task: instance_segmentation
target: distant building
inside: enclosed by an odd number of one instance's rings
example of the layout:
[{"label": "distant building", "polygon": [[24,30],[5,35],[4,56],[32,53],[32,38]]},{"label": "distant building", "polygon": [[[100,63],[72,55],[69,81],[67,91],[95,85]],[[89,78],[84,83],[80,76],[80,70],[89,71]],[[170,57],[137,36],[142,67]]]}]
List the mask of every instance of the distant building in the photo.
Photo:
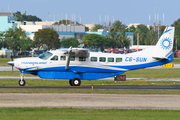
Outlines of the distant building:
[{"label": "distant building", "polygon": [[[13,22],[16,21],[16,17],[12,15],[14,14],[10,12],[0,12],[0,31],[3,32],[9,29],[10,28],[16,27],[17,25],[17,24]],[[3,57],[10,58],[11,52],[11,50],[9,50],[6,48],[1,48],[0,51],[0,57]]]},{"label": "distant building", "polygon": [[91,30],[92,30],[92,28],[96,25],[94,24],[82,24],[87,27]]},{"label": "distant building", "polygon": [[10,28],[18,26],[17,25],[17,24],[13,22],[16,21],[16,17],[12,15],[14,14],[13,13],[7,12],[0,12],[0,31],[5,31],[9,29]]},{"label": "distant building", "polygon": [[67,38],[71,37],[75,37],[75,33],[80,33],[85,32],[85,26],[69,25],[62,25],[64,24],[58,25],[51,25],[55,23],[56,22],[31,22],[25,21],[21,22],[19,21],[14,22],[17,24],[17,27],[21,27],[22,29],[26,31],[26,35],[32,39],[34,38],[34,33],[40,29],[47,28],[52,28],[58,32],[60,40],[61,39],[64,37]]}]

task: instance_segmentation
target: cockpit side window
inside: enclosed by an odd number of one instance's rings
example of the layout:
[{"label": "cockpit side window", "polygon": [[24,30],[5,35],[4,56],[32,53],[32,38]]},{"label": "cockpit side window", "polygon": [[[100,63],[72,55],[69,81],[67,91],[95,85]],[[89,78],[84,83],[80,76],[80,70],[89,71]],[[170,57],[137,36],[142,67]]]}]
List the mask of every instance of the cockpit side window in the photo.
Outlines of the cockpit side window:
[{"label": "cockpit side window", "polygon": [[38,57],[41,59],[46,60],[52,56],[53,54],[49,52],[46,52],[42,54]]},{"label": "cockpit side window", "polygon": [[51,58],[51,60],[56,61],[58,61],[58,56],[56,54],[55,56]]}]

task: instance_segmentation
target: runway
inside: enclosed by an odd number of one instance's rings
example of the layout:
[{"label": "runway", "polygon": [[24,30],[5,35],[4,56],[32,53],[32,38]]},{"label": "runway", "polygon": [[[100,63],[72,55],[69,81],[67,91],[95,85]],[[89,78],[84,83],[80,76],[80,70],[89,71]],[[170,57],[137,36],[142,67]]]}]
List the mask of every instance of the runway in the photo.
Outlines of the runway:
[{"label": "runway", "polygon": [[179,98],[180,100],[180,95],[150,95],[130,94],[85,94],[73,93],[75,94],[67,93],[0,93],[0,106],[3,107],[55,107],[64,108],[68,107],[77,108],[85,108],[106,109],[163,109],[180,110],[180,103]]},{"label": "runway", "polygon": [[[180,90],[180,85],[93,85],[93,89],[161,89],[176,90]],[[92,86],[85,86],[81,85],[83,86],[76,86],[78,87],[70,86],[22,86],[24,87],[20,86],[0,86],[0,89],[4,88],[13,89],[11,88],[18,89],[92,89]]]}]

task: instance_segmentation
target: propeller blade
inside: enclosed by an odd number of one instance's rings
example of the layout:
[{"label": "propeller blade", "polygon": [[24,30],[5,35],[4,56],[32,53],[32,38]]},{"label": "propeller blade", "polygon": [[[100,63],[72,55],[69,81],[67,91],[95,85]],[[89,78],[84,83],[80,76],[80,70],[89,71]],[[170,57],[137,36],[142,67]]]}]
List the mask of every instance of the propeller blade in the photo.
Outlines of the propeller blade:
[{"label": "propeller blade", "polygon": [[11,59],[13,62],[13,56],[11,54]]},{"label": "propeller blade", "polygon": [[12,65],[12,74],[13,72],[13,66],[15,65]]}]

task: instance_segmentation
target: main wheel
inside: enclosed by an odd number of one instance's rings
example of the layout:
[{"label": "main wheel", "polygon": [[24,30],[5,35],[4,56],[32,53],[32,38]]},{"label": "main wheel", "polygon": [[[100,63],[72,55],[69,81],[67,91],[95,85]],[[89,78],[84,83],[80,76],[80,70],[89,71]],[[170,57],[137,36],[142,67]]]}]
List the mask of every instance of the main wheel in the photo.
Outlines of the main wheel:
[{"label": "main wheel", "polygon": [[19,84],[20,86],[24,86],[25,84],[25,80],[23,79],[24,80],[19,80]]},{"label": "main wheel", "polygon": [[72,85],[71,82],[72,84],[72,79],[70,79],[69,82],[70,86],[72,86]]},{"label": "main wheel", "polygon": [[78,78],[75,78],[71,80],[71,85],[74,86],[80,86],[81,82],[82,81]]}]

